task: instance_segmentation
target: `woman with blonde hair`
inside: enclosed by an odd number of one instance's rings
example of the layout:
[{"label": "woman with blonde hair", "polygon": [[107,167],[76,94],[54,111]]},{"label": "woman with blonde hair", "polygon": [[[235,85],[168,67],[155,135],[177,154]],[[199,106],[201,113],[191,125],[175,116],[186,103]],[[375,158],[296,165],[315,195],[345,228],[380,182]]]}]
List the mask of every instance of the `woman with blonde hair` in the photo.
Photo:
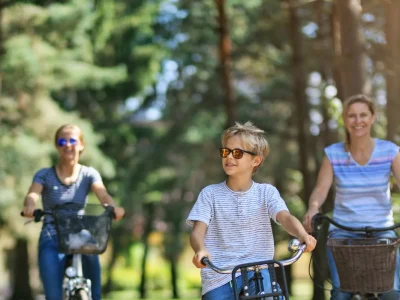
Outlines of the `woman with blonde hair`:
[{"label": "woman with blonde hair", "polygon": [[[106,188],[98,171],[91,167],[79,164],[80,155],[85,148],[85,144],[82,131],[78,126],[71,124],[60,126],[55,135],[55,144],[59,157],[58,162],[54,167],[40,169],[34,176],[33,181],[25,198],[23,212],[25,217],[33,217],[36,202],[41,195],[43,210],[51,210],[53,206],[68,203],[73,203],[81,207],[86,206],[89,191],[93,191],[100,202],[105,205],[114,206],[115,219],[119,220],[125,215],[124,208],[116,207],[112,198],[108,193]],[[58,300],[63,299],[62,289],[63,273],[65,262],[65,255],[58,252],[58,242],[54,222],[49,216],[45,217],[39,240],[39,252],[38,256],[40,274],[43,284],[46,300]],[[82,255],[84,276],[91,280],[93,300],[101,300],[101,273],[98,255]]]},{"label": "woman with blonde hair", "polygon": [[[371,99],[363,95],[355,95],[345,100],[342,116],[346,132],[346,141],[333,144],[325,148],[325,154],[319,173],[316,185],[310,197],[308,210],[304,218],[304,225],[309,232],[311,231],[311,220],[325,201],[331,185],[335,183],[335,197],[333,219],[340,224],[351,227],[387,227],[394,224],[392,206],[390,196],[390,178],[392,171],[397,181],[400,184],[400,160],[399,147],[390,141],[375,138],[371,136],[371,128],[376,119],[375,106]],[[328,249],[328,261],[330,268],[332,284],[331,299],[351,299],[351,294],[340,291],[340,281],[331,251]],[[329,237],[342,238],[352,238],[359,237],[357,233],[347,232],[331,226]],[[396,237],[396,233],[392,230],[375,234],[384,237]],[[394,290],[398,291],[400,286],[398,281],[399,261],[397,267],[394,286]]]}]

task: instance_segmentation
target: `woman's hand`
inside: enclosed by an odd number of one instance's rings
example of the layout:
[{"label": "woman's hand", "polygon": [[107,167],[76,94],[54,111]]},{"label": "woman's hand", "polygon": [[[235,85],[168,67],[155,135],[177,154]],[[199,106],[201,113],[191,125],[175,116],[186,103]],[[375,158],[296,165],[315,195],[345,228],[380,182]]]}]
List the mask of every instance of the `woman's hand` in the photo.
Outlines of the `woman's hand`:
[{"label": "woman's hand", "polygon": [[23,209],[23,216],[29,218],[33,218],[34,216],[35,205],[33,204],[25,204],[25,205]]},{"label": "woman's hand", "polygon": [[312,220],[313,216],[317,214],[319,212],[318,209],[310,208],[305,215],[303,219],[303,225],[305,229],[308,233],[311,233],[312,231]]},{"label": "woman's hand", "polygon": [[114,207],[114,219],[117,221],[121,220],[125,215],[125,211],[124,208],[120,207]]}]

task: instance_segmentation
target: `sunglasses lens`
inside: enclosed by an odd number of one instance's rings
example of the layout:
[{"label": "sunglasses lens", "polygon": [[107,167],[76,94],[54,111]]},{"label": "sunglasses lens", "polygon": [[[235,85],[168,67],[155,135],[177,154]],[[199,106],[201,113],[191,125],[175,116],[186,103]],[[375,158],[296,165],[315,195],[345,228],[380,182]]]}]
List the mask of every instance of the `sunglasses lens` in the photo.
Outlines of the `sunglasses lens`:
[{"label": "sunglasses lens", "polygon": [[76,145],[77,144],[77,140],[72,138],[71,137],[69,141],[71,145]]},{"label": "sunglasses lens", "polygon": [[57,140],[57,144],[59,147],[63,147],[67,144],[67,140],[64,138],[60,138]]},{"label": "sunglasses lens", "polygon": [[229,150],[225,148],[221,148],[220,151],[220,155],[222,158],[226,158],[229,154],[230,152]]},{"label": "sunglasses lens", "polygon": [[238,149],[234,149],[233,151],[232,149],[232,155],[235,159],[239,159],[243,157],[244,152],[242,150]]}]

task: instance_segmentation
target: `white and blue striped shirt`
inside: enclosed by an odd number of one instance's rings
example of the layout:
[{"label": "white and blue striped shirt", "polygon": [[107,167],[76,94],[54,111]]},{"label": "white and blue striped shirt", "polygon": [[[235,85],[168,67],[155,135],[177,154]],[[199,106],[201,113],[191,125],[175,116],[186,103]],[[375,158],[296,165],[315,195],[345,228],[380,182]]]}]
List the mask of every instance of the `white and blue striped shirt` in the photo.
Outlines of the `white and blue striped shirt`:
[{"label": "white and blue striped shirt", "polygon": [[393,215],[390,194],[390,188],[389,183],[392,163],[399,151],[399,147],[393,143],[385,140],[375,139],[375,144],[373,152],[369,161],[364,165],[360,165],[351,157],[351,153],[345,151],[344,142],[334,144],[325,148],[325,152],[333,168],[336,195],[335,200],[333,218],[341,224],[353,227],[371,226],[376,227],[384,227],[393,225]]},{"label": "white and blue striped shirt", "polygon": [[[236,192],[232,190],[224,182],[208,186],[202,190],[187,219],[188,224],[193,225],[194,221],[200,221],[208,225],[205,240],[205,246],[212,258],[214,264],[223,268],[230,268],[243,263],[274,259],[274,240],[270,221],[271,217],[276,223],[276,217],[279,212],[288,209],[276,188],[268,184],[253,183],[250,189],[245,192]],[[231,274],[219,274],[208,268],[203,268],[201,272],[202,282],[202,295],[231,281]]]}]

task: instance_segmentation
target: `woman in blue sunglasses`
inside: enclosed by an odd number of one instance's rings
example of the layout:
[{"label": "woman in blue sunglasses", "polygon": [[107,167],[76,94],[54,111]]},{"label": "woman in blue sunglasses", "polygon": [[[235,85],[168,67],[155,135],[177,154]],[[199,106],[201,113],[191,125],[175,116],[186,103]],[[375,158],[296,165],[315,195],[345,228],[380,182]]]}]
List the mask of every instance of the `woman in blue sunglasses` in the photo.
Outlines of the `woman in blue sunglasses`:
[{"label": "woman in blue sunglasses", "polygon": [[[124,208],[116,207],[112,198],[108,193],[106,188],[98,171],[91,167],[79,164],[80,155],[85,147],[84,139],[82,131],[78,126],[71,124],[60,126],[55,135],[55,144],[59,157],[57,164],[53,167],[40,169],[34,176],[33,181],[25,198],[23,211],[25,217],[33,217],[36,202],[41,196],[42,200],[43,210],[49,210],[56,205],[71,203],[86,206],[89,191],[93,191],[100,202],[114,207],[116,221],[120,220],[125,214]],[[62,299],[63,267],[65,263],[65,255],[58,252],[58,242],[54,222],[45,218],[39,240],[39,269],[44,288],[45,295],[48,300]],[[99,259],[97,255],[86,255],[82,257],[85,276],[91,280],[93,300],[101,300],[101,284]]]}]

